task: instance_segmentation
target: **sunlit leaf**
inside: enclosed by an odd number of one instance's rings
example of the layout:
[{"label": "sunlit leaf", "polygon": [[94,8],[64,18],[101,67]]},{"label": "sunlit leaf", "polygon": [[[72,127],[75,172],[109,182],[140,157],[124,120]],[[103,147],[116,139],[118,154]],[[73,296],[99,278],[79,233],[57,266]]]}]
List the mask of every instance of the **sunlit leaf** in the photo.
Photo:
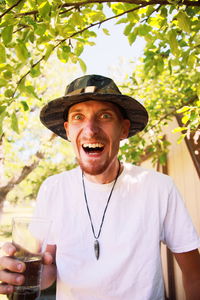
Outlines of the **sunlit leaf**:
[{"label": "sunlit leaf", "polygon": [[104,28],[102,29],[104,33],[105,34],[109,36],[110,34],[108,29]]},{"label": "sunlit leaf", "polygon": [[190,20],[184,11],[179,11],[179,12],[176,16],[176,17],[178,21],[178,25],[180,28],[181,29],[186,32],[189,33],[191,33],[191,29]]},{"label": "sunlit leaf", "polygon": [[4,45],[0,43],[0,63],[5,63],[6,61],[6,50]]},{"label": "sunlit leaf", "polygon": [[40,65],[38,64],[32,68],[30,72],[30,75],[33,77],[38,77],[41,73],[40,69]]},{"label": "sunlit leaf", "polygon": [[173,53],[176,57],[177,56],[180,54],[179,47],[176,37],[177,37],[176,32],[173,30],[172,30],[168,33],[169,43],[171,49],[172,55]]},{"label": "sunlit leaf", "polygon": [[1,35],[4,43],[5,45],[9,44],[12,40],[13,28],[13,26],[6,26],[2,31]]},{"label": "sunlit leaf", "polygon": [[4,79],[0,78],[0,87],[2,87],[6,86],[8,82]]},{"label": "sunlit leaf", "polygon": [[2,108],[4,109],[1,113],[1,111],[2,107],[0,105],[0,138],[2,136],[3,132],[3,121],[6,115],[6,110],[5,110],[7,108]]},{"label": "sunlit leaf", "polygon": [[178,127],[172,130],[173,133],[180,132],[187,130],[187,127]]},{"label": "sunlit leaf", "polygon": [[42,17],[48,18],[47,19],[49,18],[49,14],[51,9],[51,7],[48,1],[44,1],[39,5],[38,9],[39,13]]},{"label": "sunlit leaf", "polygon": [[28,111],[29,109],[29,107],[26,101],[21,101],[21,103],[23,107],[24,111]]},{"label": "sunlit leaf", "polygon": [[11,118],[11,126],[12,130],[13,130],[17,133],[19,134],[18,119],[16,115],[16,113],[12,113]]},{"label": "sunlit leaf", "polygon": [[19,59],[20,60],[23,62],[25,62],[29,56],[29,53],[27,48],[25,44],[21,42],[15,45],[15,49],[17,56]]},{"label": "sunlit leaf", "polygon": [[7,89],[4,94],[6,96],[4,97],[11,98],[12,98],[14,93],[15,92],[11,89]]},{"label": "sunlit leaf", "polygon": [[79,58],[79,63],[82,70],[84,74],[85,72],[86,74],[87,68],[87,67],[85,63],[82,59]]}]

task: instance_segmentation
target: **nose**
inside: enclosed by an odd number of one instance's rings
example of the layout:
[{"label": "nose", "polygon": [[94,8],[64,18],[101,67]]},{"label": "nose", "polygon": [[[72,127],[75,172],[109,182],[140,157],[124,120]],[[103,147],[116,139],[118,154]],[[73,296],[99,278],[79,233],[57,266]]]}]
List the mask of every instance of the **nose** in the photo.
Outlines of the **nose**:
[{"label": "nose", "polygon": [[83,130],[85,138],[90,138],[94,137],[99,134],[100,130],[97,120],[93,119],[91,119],[87,121],[84,125],[84,126]]}]

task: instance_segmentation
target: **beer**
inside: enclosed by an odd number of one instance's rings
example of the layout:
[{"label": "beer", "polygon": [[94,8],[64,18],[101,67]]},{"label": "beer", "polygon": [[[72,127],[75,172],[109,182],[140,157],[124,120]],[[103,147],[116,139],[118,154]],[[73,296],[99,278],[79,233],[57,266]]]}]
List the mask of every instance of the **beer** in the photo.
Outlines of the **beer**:
[{"label": "beer", "polygon": [[25,277],[25,280],[22,286],[16,286],[15,289],[14,293],[10,294],[9,300],[36,300],[38,296],[39,298],[40,292],[40,281],[42,269],[42,263],[41,256],[36,256],[32,257],[24,257],[22,258],[18,257],[17,259],[22,261],[25,263],[26,267],[25,271],[22,273]]},{"label": "beer", "polygon": [[20,291],[16,291],[9,296],[9,300],[36,300],[40,295],[40,290],[37,288],[24,288],[24,289]]}]

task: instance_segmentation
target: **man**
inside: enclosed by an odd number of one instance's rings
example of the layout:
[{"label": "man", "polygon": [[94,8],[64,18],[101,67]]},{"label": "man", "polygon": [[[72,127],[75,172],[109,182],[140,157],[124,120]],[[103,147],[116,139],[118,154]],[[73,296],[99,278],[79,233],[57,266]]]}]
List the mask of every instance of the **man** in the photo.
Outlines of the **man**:
[{"label": "man", "polygon": [[[58,135],[72,143],[79,166],[73,170],[49,177],[43,184],[39,192],[35,215],[53,220],[53,227],[48,243],[47,251],[44,256],[44,266],[42,288],[49,287],[57,277],[57,300],[108,300],[112,299],[121,300],[163,300],[164,296],[160,252],[160,243],[164,242],[173,252],[183,274],[183,279],[187,300],[200,300],[200,257],[197,249],[200,245],[200,240],[195,231],[181,199],[170,177],[165,175],[128,164],[119,162],[117,157],[120,141],[135,134],[144,129],[148,120],[148,115],[144,107],[134,99],[121,94],[114,82],[108,78],[96,75],[87,75],[75,80],[67,87],[65,96],[52,101],[41,110],[41,120],[44,125]],[[15,251],[15,246],[7,243],[2,247],[7,255],[0,258],[0,280],[8,284],[0,286],[0,293],[8,294],[13,291],[13,285],[22,284],[24,277],[19,273],[24,271],[24,265],[11,258]]]}]

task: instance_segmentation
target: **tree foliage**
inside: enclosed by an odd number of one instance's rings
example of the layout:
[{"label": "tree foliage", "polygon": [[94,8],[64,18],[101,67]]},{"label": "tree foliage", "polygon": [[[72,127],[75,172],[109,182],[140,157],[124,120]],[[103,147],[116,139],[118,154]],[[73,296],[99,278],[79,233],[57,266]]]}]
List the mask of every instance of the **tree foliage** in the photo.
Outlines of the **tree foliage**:
[{"label": "tree foliage", "polygon": [[[79,63],[82,71],[86,73],[86,65],[80,57],[86,45],[94,46],[98,31],[103,30],[104,34],[109,35],[108,25],[110,20],[116,20],[116,26],[124,26],[124,34],[131,45],[136,42],[138,35],[146,41],[146,45],[143,56],[137,67],[133,66],[133,73],[129,75],[129,80],[123,83],[123,91],[136,98],[142,98],[150,116],[150,122],[145,132],[130,139],[121,149],[121,155],[127,160],[137,163],[153,154],[154,161],[165,162],[168,143],[162,133],[163,128],[171,117],[177,113],[182,113],[183,128],[174,129],[183,133],[181,140],[189,131],[198,131],[199,121],[200,69],[199,61],[200,37],[200,24],[199,19],[200,5],[199,1],[181,0],[125,0],[121,2],[117,0],[112,1],[98,0],[83,1],[43,0],[0,0],[0,7],[0,135],[6,143],[3,148],[10,147],[13,141],[16,145],[17,136],[23,132],[27,126],[29,118],[43,103],[45,88],[41,88],[41,82],[44,75],[44,67],[52,55],[56,55],[61,62],[65,63],[67,67],[72,63]],[[25,167],[22,162],[21,169]],[[7,156],[6,161],[10,161]]]}]

